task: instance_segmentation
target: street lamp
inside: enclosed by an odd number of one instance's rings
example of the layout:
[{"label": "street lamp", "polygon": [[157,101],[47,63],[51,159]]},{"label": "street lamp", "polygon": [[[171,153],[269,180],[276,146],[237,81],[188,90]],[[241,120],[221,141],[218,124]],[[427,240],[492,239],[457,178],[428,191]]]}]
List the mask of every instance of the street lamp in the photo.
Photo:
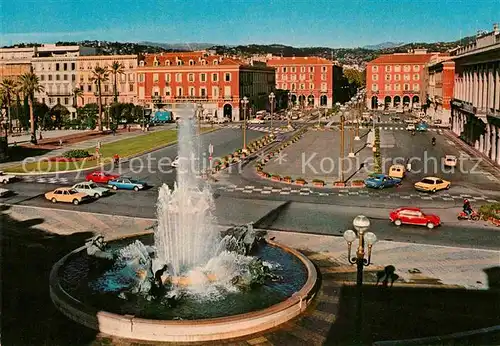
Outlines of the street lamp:
[{"label": "street lamp", "polygon": [[[348,260],[350,264],[357,264],[357,278],[356,282],[357,292],[357,302],[356,306],[357,310],[356,317],[356,334],[360,343],[361,341],[362,313],[362,296],[363,274],[363,270],[364,266],[369,266],[371,263],[372,246],[377,242],[377,238],[375,234],[371,232],[367,232],[370,226],[370,221],[365,215],[357,215],[353,221],[353,225],[358,234],[352,230],[346,230],[343,235],[348,247]],[[356,256],[351,258],[351,253],[352,243],[358,238],[358,247],[356,252]],[[367,258],[365,258],[365,242],[368,247]]]},{"label": "street lamp", "polygon": [[344,181],[344,135],[345,115],[345,107],[342,107],[341,110],[340,123],[341,127],[340,150],[340,177],[342,184]]},{"label": "street lamp", "polygon": [[243,134],[243,151],[246,152],[246,120],[247,114],[246,116],[247,106],[249,102],[248,98],[245,95],[241,101],[243,108],[243,128],[242,126]]},{"label": "street lamp", "polygon": [[354,139],[355,141],[359,141],[360,140],[359,131],[359,125],[361,117],[361,100],[359,95],[356,103],[357,107],[356,120],[356,135]]},{"label": "street lamp", "polygon": [[288,128],[292,127],[291,126],[291,107],[292,109],[291,100],[291,92],[288,92],[288,97],[287,114]]},{"label": "street lamp", "polygon": [[274,105],[275,95],[272,91],[269,96],[270,108],[270,114],[271,118],[270,131],[272,137],[273,135],[273,115]]},{"label": "street lamp", "polygon": [[201,103],[197,103],[197,107],[196,110],[197,114],[198,130],[198,135],[201,136],[201,120],[203,112],[203,105]]}]

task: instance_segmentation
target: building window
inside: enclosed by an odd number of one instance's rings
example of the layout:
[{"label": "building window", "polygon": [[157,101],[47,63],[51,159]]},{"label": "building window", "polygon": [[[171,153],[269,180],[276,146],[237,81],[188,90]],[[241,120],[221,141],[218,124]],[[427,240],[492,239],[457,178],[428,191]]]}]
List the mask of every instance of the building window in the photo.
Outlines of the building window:
[{"label": "building window", "polygon": [[165,81],[166,83],[170,83],[171,81],[171,77],[170,73],[165,73],[164,78],[165,76]]},{"label": "building window", "polygon": [[296,73],[296,67],[292,67],[291,70],[292,73]]},{"label": "building window", "polygon": [[165,96],[170,97],[171,95],[171,89],[170,87],[166,87],[165,90]]},{"label": "building window", "polygon": [[63,66],[63,70],[66,71],[67,71],[67,66],[68,68],[67,63],[64,63]]},{"label": "building window", "polygon": [[129,84],[129,92],[133,92],[134,90],[134,85],[133,84]]},{"label": "building window", "polygon": [[64,98],[64,104],[67,105],[69,104],[69,98],[65,97],[67,98]]},{"label": "building window", "polygon": [[301,74],[299,77],[299,80],[303,81],[307,78],[305,78],[305,74]]},{"label": "building window", "polygon": [[411,68],[410,65],[404,65],[404,72],[409,72]]},{"label": "building window", "polygon": [[401,72],[401,66],[399,65],[395,65],[394,70],[394,72]]},{"label": "building window", "polygon": [[189,60],[189,65],[192,66],[195,64],[193,60]]},{"label": "building window", "polygon": [[327,83],[322,83],[321,86],[321,90],[322,92],[326,92],[327,90]]},{"label": "building window", "polygon": [[418,72],[420,68],[419,65],[414,65],[413,67],[413,71],[416,72]]},{"label": "building window", "polygon": [[212,81],[214,82],[218,82],[218,75],[217,73],[213,73],[212,76]]},{"label": "building window", "polygon": [[287,67],[283,67],[282,69],[283,73],[286,73],[287,71]]},{"label": "building window", "polygon": [[372,66],[372,72],[377,73],[378,71],[378,66]]},{"label": "building window", "polygon": [[129,82],[133,82],[134,80],[134,75],[131,73],[129,73],[128,76],[128,80]]},{"label": "building window", "polygon": [[59,63],[56,63],[56,71],[59,71],[60,68]]},{"label": "building window", "polygon": [[40,77],[40,81],[44,81],[44,77],[46,76],[42,75]]},{"label": "building window", "polygon": [[140,73],[138,76],[138,81],[140,82],[144,82],[145,78],[145,74],[144,73]]},{"label": "building window", "polygon": [[391,91],[391,84],[385,84],[385,91]]},{"label": "building window", "polygon": [[139,64],[139,66],[142,66],[140,67],[144,66],[145,62],[144,64],[144,61],[140,61]]},{"label": "building window", "polygon": [[314,67],[309,67],[309,72],[312,72],[310,73],[314,72]]},{"label": "building window", "polygon": [[314,80],[314,75],[313,74],[309,74],[309,79],[310,81]]},{"label": "building window", "polygon": [[231,73],[225,73],[225,82],[230,82],[231,80]]},{"label": "building window", "polygon": [[306,72],[306,70],[305,66],[302,66],[300,72]]},{"label": "building window", "polygon": [[182,87],[177,87],[177,91],[176,96],[180,96],[179,97],[183,95],[183,91]]},{"label": "building window", "polygon": [[178,82],[182,82],[182,73],[176,73],[175,77],[175,81]]},{"label": "building window", "polygon": [[49,74],[48,76],[48,80],[51,81],[52,81],[52,75]]},{"label": "building window", "polygon": [[106,83],[104,86],[104,92],[108,92],[109,91],[109,87]]},{"label": "building window", "polygon": [[49,97],[48,99],[48,103],[49,105],[53,103],[53,99]]},{"label": "building window", "polygon": [[413,91],[419,91],[419,84],[418,83],[414,83],[413,86]]},{"label": "building window", "polygon": [[59,97],[55,100],[57,100],[57,104],[60,104],[61,102],[60,98]]},{"label": "building window", "polygon": [[66,75],[63,75],[63,80],[67,81],[68,79],[68,75],[64,74]]},{"label": "building window", "polygon": [[159,94],[159,90],[157,87],[153,89],[153,96],[157,97],[161,96]]},{"label": "building window", "polygon": [[404,91],[409,91],[409,84],[405,83],[404,86]]},{"label": "building window", "polygon": [[300,85],[300,90],[305,90],[305,85],[306,84],[302,83]]},{"label": "building window", "polygon": [[374,81],[378,81],[378,74],[374,74],[373,76],[372,74],[372,80]]},{"label": "building window", "polygon": [[214,60],[213,63],[213,65],[218,65],[218,60]]},{"label": "building window", "polygon": [[326,66],[322,66],[322,72],[327,72],[327,67]]},{"label": "building window", "polygon": [[292,91],[296,90],[296,84],[294,83],[291,84],[291,89]]},{"label": "building window", "polygon": [[180,66],[182,65],[182,60],[177,60],[177,65]]},{"label": "building window", "polygon": [[153,76],[153,81],[154,83],[158,83],[159,79],[159,75],[158,73],[154,73]]},{"label": "building window", "polygon": [[90,92],[92,91],[92,84],[88,84],[90,85],[87,85],[87,91]]},{"label": "building window", "polygon": [[212,89],[212,97],[214,98],[218,98],[219,95],[218,94],[219,88],[217,86],[213,86]]},{"label": "building window", "polygon": [[399,91],[400,89],[400,84],[398,83],[394,85],[394,89],[395,91]]},{"label": "building window", "polygon": [[282,80],[286,81],[287,79],[287,75],[285,74],[282,75]]},{"label": "building window", "polygon": [[389,65],[385,66],[385,72],[391,72],[391,67],[392,66]]},{"label": "building window", "polygon": [[170,66],[171,64],[170,60],[166,60],[165,62],[165,66]]},{"label": "building window", "polygon": [[314,83],[310,83],[309,85],[309,89],[312,90],[314,89]]},{"label": "building window", "polygon": [[188,81],[190,82],[194,82],[194,75],[193,73],[189,73],[188,76]]},{"label": "building window", "polygon": [[59,81],[60,79],[60,75],[57,74],[56,77],[56,81]]},{"label": "building window", "polygon": [[231,86],[224,86],[224,97],[228,97],[232,96],[231,93]]},{"label": "building window", "polygon": [[291,75],[291,79],[292,81],[296,81],[297,80],[296,77],[298,76],[294,75]]},{"label": "building window", "polygon": [[201,65],[206,65],[206,60],[204,59],[201,60]]},{"label": "building window", "polygon": [[372,91],[377,91],[378,89],[378,85],[376,84],[372,84]]},{"label": "building window", "polygon": [[420,74],[414,74],[413,76],[413,80],[416,81],[418,81],[420,76],[418,75]]},{"label": "building window", "polygon": [[190,97],[194,97],[195,95],[195,88],[193,87],[189,87],[189,95]]},{"label": "building window", "polygon": [[206,75],[205,73],[201,73],[200,76],[200,81],[202,82],[206,82]]},{"label": "building window", "polygon": [[[155,59],[153,63],[153,64],[155,67],[159,66],[159,62],[156,58],[155,56]],[[154,95],[157,96],[159,95]]]},{"label": "building window", "polygon": [[207,96],[206,88],[200,88],[200,95],[203,99],[204,98]]},{"label": "building window", "polygon": [[388,81],[392,80],[391,79],[391,75],[390,74],[386,74],[385,76],[385,80]]},{"label": "building window", "polygon": [[327,75],[326,74],[322,74],[321,76],[321,80],[327,80]]},{"label": "building window", "polygon": [[400,81],[400,74],[396,74],[394,77],[396,78],[393,78],[397,81]]}]

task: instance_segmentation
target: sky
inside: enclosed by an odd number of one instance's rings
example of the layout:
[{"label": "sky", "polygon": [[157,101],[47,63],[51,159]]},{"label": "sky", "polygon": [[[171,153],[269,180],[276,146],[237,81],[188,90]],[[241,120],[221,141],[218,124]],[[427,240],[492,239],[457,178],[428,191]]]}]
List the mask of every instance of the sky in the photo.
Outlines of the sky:
[{"label": "sky", "polygon": [[474,35],[477,30],[492,31],[493,23],[500,22],[500,8],[498,0],[269,0],[99,0],[0,0],[0,46],[24,42],[50,43],[60,41],[101,40],[127,42],[145,41],[184,44],[189,48],[189,42],[235,45],[252,43],[261,44],[277,43],[299,47],[316,46],[352,48],[384,42],[423,42],[452,41],[464,36]]}]

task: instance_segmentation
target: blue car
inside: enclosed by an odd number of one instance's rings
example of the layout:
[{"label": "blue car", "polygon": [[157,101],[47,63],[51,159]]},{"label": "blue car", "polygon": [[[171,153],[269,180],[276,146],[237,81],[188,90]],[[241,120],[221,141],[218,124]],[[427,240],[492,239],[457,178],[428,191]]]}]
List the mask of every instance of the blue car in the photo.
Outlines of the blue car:
[{"label": "blue car", "polygon": [[121,177],[116,179],[108,181],[108,187],[112,188],[113,190],[122,189],[138,191],[143,189],[148,186],[146,182],[133,179],[131,178]]},{"label": "blue car", "polygon": [[428,131],[428,126],[427,124],[422,122],[423,123],[419,123],[416,128],[417,131],[422,132]]},{"label": "blue car", "polygon": [[366,179],[365,182],[366,187],[373,188],[383,189],[383,188],[396,186],[400,184],[401,184],[401,179],[395,178],[382,174],[376,174]]}]

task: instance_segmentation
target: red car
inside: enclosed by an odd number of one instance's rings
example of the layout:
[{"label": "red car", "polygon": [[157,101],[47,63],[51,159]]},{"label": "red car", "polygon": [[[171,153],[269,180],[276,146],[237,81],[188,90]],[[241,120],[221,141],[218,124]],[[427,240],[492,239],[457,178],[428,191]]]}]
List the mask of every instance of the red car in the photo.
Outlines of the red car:
[{"label": "red car", "polygon": [[89,181],[97,183],[103,183],[107,184],[109,181],[114,179],[119,178],[119,175],[109,174],[104,172],[96,171],[91,173],[86,176],[86,180]]},{"label": "red car", "polygon": [[430,229],[439,226],[441,223],[440,219],[438,216],[431,214],[424,214],[419,208],[409,207],[403,207],[395,210],[390,213],[390,221],[394,223],[397,226],[404,224],[416,225],[425,226]]}]

